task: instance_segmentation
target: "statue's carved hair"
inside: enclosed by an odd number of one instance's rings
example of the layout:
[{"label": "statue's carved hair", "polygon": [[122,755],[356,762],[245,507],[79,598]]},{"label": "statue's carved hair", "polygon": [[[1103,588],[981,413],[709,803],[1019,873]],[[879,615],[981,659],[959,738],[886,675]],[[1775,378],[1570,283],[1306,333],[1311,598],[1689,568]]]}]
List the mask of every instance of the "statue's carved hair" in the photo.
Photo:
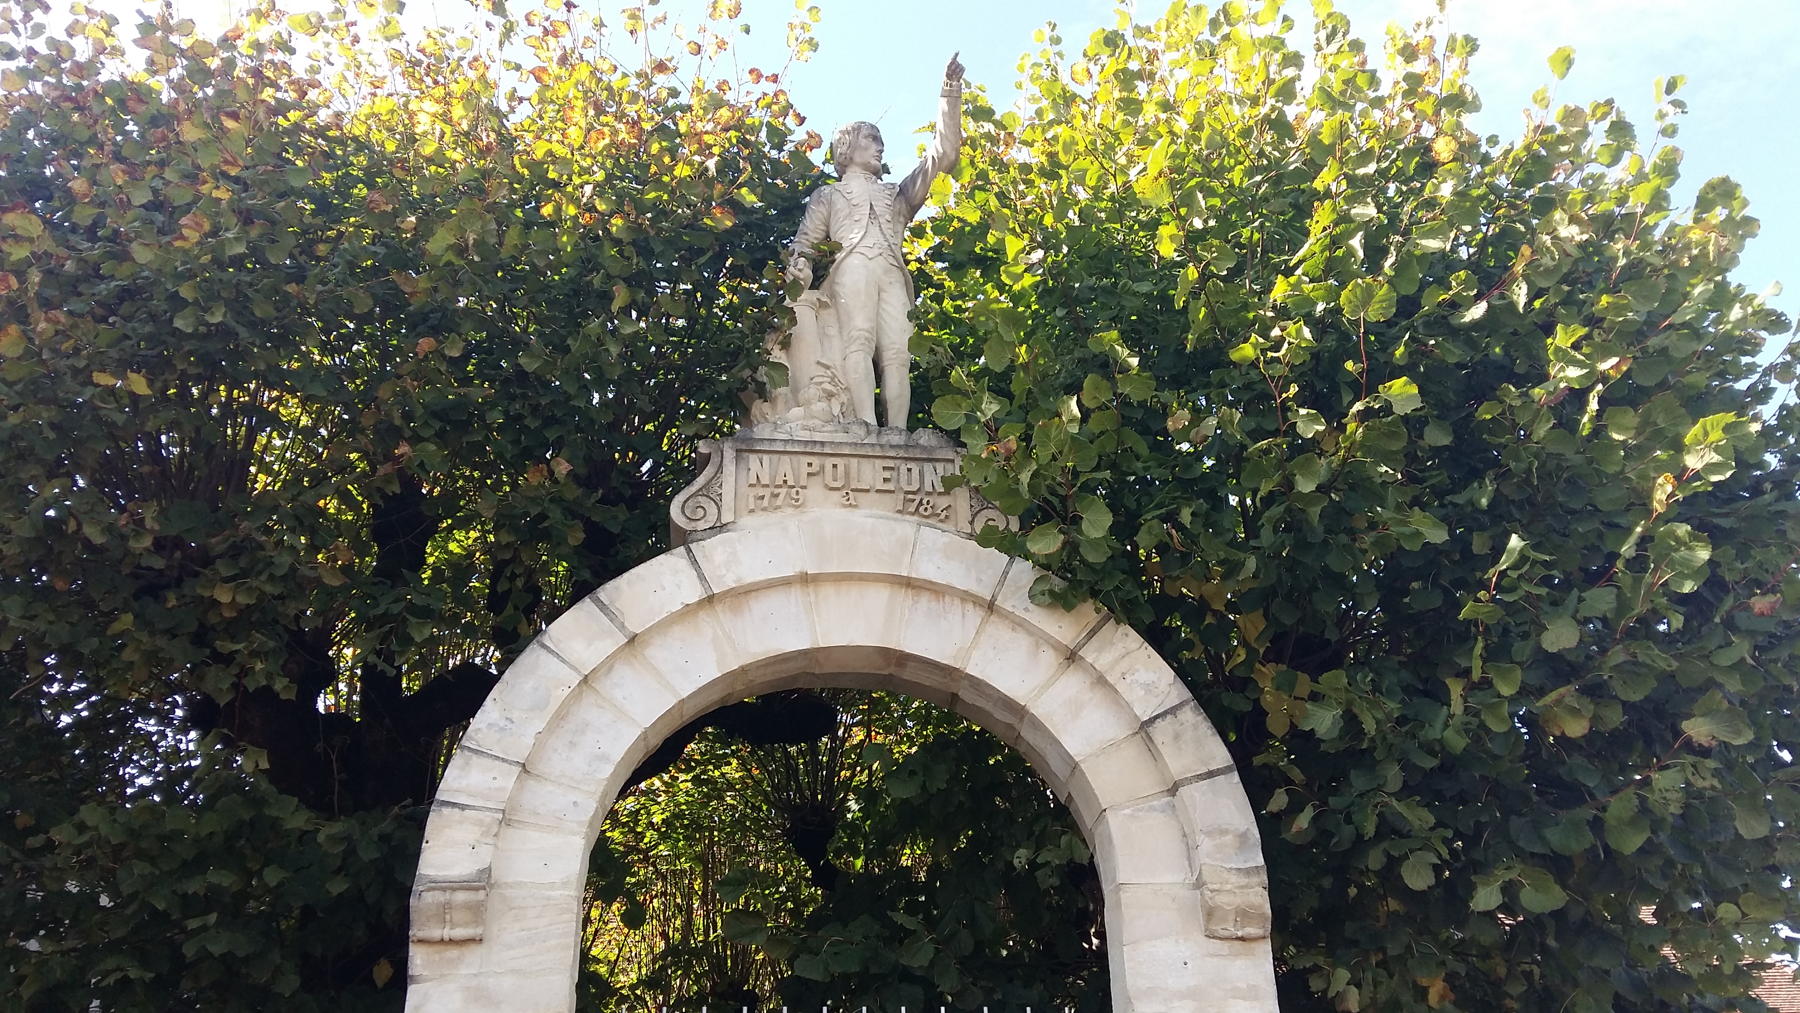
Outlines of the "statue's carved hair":
[{"label": "statue's carved hair", "polygon": [[831,160],[833,167],[841,173],[844,167],[844,160],[859,139],[866,137],[880,138],[879,128],[873,123],[866,121],[857,121],[845,125],[838,130],[833,141],[831,151]]}]

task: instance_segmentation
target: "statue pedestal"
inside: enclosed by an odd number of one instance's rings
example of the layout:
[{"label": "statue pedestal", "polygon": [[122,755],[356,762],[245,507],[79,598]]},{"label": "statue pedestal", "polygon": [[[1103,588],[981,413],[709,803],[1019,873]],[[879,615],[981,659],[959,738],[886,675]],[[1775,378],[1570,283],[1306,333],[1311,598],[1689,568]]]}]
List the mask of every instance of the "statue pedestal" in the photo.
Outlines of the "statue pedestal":
[{"label": "statue pedestal", "polygon": [[850,432],[851,424],[823,425],[804,433],[763,435],[767,425],[754,427],[750,434],[700,443],[703,465],[699,477],[671,501],[671,541],[676,545],[732,527],[809,511],[863,510],[890,513],[969,536],[989,525],[1008,527],[1013,521],[968,486],[945,487],[945,477],[958,474],[963,451],[940,433],[889,429]]}]

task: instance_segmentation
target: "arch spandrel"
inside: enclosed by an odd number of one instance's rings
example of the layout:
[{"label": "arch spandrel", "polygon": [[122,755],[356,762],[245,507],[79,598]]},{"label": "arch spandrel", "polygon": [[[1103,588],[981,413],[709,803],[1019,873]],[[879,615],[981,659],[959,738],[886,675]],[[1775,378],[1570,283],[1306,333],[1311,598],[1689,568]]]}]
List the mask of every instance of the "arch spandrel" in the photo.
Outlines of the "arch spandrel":
[{"label": "arch spandrel", "polygon": [[749,696],[802,685],[898,690],[947,706],[1014,745],[1071,809],[1094,852],[1102,880],[1115,1011],[1275,1010],[1267,893],[1254,817],[1223,744],[1186,689],[1140,637],[1090,605],[1067,612],[1029,602],[1035,569],[942,528],[867,512],[815,513],[724,529],[676,548],[613,581],[560,616],[507,670],[454,755],[429,819],[414,894],[408,1010],[573,1010],[585,865],[603,819],[630,772],[675,729],[710,709]]}]

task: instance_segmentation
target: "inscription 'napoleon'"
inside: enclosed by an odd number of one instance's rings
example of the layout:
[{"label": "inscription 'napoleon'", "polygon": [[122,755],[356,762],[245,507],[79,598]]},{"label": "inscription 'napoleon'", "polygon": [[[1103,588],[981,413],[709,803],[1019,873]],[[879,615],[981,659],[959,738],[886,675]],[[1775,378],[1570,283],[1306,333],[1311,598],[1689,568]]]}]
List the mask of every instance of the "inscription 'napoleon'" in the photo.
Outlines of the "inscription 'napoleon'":
[{"label": "inscription 'napoleon'", "polygon": [[956,500],[944,486],[943,477],[956,471],[955,461],[912,460],[870,457],[850,454],[761,453],[747,452],[738,455],[737,465],[741,481],[740,503],[745,514],[824,507],[862,507],[888,510],[952,525],[957,520]]},{"label": "inscription 'napoleon'", "polygon": [[744,454],[746,487],[803,487],[815,484],[815,479],[829,490],[944,493],[942,475],[956,471],[952,466],[931,461],[877,461],[864,458],[831,456],[827,457],[764,454]]},{"label": "inscription 'napoleon'", "polygon": [[726,441],[703,441],[699,449],[707,464],[701,476],[670,505],[675,541],[737,521],[822,510],[857,509],[897,514],[971,535],[987,525],[1009,526],[1009,519],[967,486],[949,479],[959,473],[962,454],[953,448],[900,444],[854,443],[740,436]]}]

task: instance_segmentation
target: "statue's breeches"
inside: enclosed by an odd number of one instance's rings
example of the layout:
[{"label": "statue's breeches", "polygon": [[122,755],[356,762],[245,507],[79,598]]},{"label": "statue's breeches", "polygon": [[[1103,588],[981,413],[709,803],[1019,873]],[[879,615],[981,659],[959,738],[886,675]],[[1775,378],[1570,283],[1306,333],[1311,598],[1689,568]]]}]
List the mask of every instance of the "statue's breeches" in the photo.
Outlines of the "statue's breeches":
[{"label": "statue's breeches", "polygon": [[870,257],[854,254],[839,258],[831,267],[824,286],[835,309],[846,363],[860,356],[871,356],[883,364],[909,362],[911,292],[905,272],[899,266]]}]

